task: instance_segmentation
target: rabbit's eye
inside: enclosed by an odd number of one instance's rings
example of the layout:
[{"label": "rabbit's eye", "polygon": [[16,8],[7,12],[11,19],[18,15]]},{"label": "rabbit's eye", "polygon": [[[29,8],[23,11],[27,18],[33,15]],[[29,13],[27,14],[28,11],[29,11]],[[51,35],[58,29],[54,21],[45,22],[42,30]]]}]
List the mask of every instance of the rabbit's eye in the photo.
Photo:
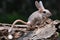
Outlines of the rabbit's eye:
[{"label": "rabbit's eye", "polygon": [[43,11],[43,13],[46,13],[46,11]]}]

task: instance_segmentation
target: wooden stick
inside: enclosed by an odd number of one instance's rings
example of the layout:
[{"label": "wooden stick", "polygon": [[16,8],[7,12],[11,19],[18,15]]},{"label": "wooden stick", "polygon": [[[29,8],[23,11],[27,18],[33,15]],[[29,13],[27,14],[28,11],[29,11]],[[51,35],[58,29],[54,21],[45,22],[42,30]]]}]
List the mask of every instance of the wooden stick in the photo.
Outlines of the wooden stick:
[{"label": "wooden stick", "polygon": [[[7,27],[0,26],[0,30],[6,29],[8,30],[12,27],[5,26]],[[13,28],[13,30],[20,30],[25,31],[27,29],[25,28]]]},{"label": "wooden stick", "polygon": [[[25,25],[15,25],[16,27],[27,28],[29,26]],[[13,24],[10,24],[0,23],[0,26],[11,26]]]}]

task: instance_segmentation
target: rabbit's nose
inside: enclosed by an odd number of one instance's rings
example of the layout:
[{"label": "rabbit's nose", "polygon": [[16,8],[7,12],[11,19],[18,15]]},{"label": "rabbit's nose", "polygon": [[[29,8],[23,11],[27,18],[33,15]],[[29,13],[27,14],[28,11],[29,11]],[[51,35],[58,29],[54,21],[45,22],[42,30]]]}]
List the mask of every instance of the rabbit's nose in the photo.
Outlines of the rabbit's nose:
[{"label": "rabbit's nose", "polygon": [[50,15],[51,16],[52,16],[51,12]]},{"label": "rabbit's nose", "polygon": [[51,13],[47,13],[48,18],[49,17],[53,15]]}]

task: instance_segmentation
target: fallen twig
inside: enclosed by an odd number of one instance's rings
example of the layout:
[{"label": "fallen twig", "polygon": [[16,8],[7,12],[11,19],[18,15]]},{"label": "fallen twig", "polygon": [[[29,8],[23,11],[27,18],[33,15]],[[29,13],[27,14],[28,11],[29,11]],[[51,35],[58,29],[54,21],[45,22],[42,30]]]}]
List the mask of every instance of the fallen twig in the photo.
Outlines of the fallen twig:
[{"label": "fallen twig", "polygon": [[[26,25],[15,25],[13,26],[24,28],[29,27]],[[12,24],[0,23],[0,26],[11,26]]]},{"label": "fallen twig", "polygon": [[[0,26],[0,30],[6,29],[10,29],[12,27],[5,26],[7,27]],[[21,29],[23,28],[13,28],[13,30],[20,30],[25,31],[26,29],[27,28]]]}]

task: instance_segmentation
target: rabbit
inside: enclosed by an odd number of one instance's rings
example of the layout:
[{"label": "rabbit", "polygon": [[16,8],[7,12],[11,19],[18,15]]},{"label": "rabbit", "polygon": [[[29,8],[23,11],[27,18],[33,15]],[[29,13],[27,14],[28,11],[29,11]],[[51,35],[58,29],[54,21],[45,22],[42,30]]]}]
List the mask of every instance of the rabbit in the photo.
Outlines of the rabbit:
[{"label": "rabbit", "polygon": [[52,15],[50,11],[49,10],[44,8],[42,1],[41,0],[38,4],[38,1],[35,1],[35,4],[38,10],[34,12],[29,16],[27,24],[31,25],[29,24],[34,25],[36,23],[41,23],[41,21],[45,18],[47,18],[51,16]]},{"label": "rabbit", "polygon": [[21,22],[29,26],[33,26],[37,24],[40,24],[43,20],[44,19],[50,17],[52,15],[50,11],[49,10],[44,8],[42,1],[41,0],[38,4],[38,1],[35,1],[35,4],[38,10],[32,13],[29,17],[27,22],[23,22],[25,21],[19,19],[14,21],[12,25],[11,24],[11,28],[7,31],[10,32],[11,32],[13,27],[17,22]]}]

